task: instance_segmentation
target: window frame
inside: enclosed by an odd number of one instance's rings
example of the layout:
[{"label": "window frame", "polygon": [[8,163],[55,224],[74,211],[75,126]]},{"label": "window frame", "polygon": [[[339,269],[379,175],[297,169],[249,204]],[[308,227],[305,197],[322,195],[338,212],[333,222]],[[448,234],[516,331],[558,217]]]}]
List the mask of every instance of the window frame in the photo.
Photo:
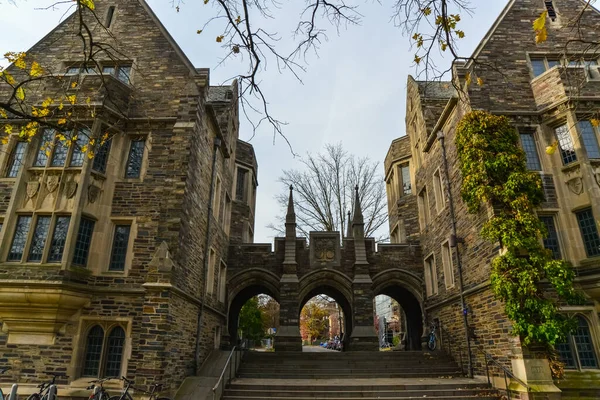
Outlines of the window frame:
[{"label": "window frame", "polygon": [[[113,320],[100,320],[84,319],[80,328],[82,345],[78,346],[80,351],[79,368],[79,372],[78,377],[84,379],[89,380],[89,378],[101,378],[105,377],[108,361],[108,343],[110,335],[118,328],[122,329],[124,336],[122,345],[120,365],[120,376],[127,366],[130,338],[130,321],[121,319]],[[87,343],[90,332],[95,326],[99,326],[103,331],[103,338],[97,368],[99,372],[95,375],[86,375],[85,372],[88,349]]]},{"label": "window frame", "polygon": [[[112,221],[112,230],[111,249],[108,261],[107,271],[113,273],[124,273],[128,268],[128,261],[132,234],[133,230],[132,221]],[[125,241],[124,252],[122,262],[122,269],[117,269],[113,268],[113,260],[115,253],[115,241],[117,238],[117,229],[120,227],[128,227],[127,237]]]},{"label": "window frame", "polygon": [[[553,127],[554,135],[558,143],[558,147],[559,153],[563,167],[569,165],[579,161],[576,150],[575,146],[575,142],[570,129],[567,121],[563,121],[562,123],[558,124]],[[561,137],[566,140],[564,143],[561,143],[561,138],[558,133],[559,129],[563,128],[563,126],[566,130],[565,135]],[[563,148],[563,144],[571,147],[572,149]],[[567,152],[572,152],[571,154],[567,154]],[[566,143],[567,140],[570,143]]]},{"label": "window frame", "polygon": [[209,258],[207,263],[208,269],[206,276],[206,296],[212,297],[214,293],[215,275],[216,264],[217,254],[214,248],[211,247],[208,254]]},{"label": "window frame", "polygon": [[[139,180],[143,178],[145,167],[145,162],[147,155],[146,149],[148,140],[148,136],[144,135],[138,135],[134,136],[130,136],[127,156],[127,160],[125,165],[123,177],[127,180]],[[132,158],[132,151],[134,143],[138,143],[143,141],[142,153],[139,162],[139,168],[138,172],[136,176],[130,176],[128,171]]]},{"label": "window frame", "polygon": [[[18,176],[24,165],[24,161],[27,155],[28,147],[29,147],[27,142],[17,138],[13,142],[13,144],[8,157],[4,172],[4,177],[10,179],[16,179]],[[18,159],[19,166],[17,167],[15,175],[11,176],[12,171],[15,166],[15,160],[17,160],[17,150],[21,144],[24,148],[21,155]]]},{"label": "window frame", "polygon": [[[79,220],[78,225],[74,239],[73,244],[71,261],[71,265],[78,267],[87,269],[89,261],[90,251],[93,242],[95,229],[97,220],[88,216],[82,215]],[[91,233],[89,236],[89,242],[87,245],[85,257],[85,263],[82,264],[78,262],[76,262],[76,258],[80,256],[77,252],[78,252],[78,246],[81,230],[82,225],[82,221],[87,221],[92,223],[91,228]]]},{"label": "window frame", "polygon": [[[587,258],[591,258],[600,257],[600,248],[598,248],[594,254],[590,255],[584,232],[582,230],[581,221],[579,217],[582,213],[589,212],[591,216],[592,226],[595,231],[595,236],[594,241],[600,243],[600,235],[594,214],[593,210],[591,206],[574,211],[577,222],[578,228],[582,242],[585,253]],[[593,247],[593,244],[588,245]]]},{"label": "window frame", "polygon": [[[62,133],[50,128],[41,128],[41,134],[38,133],[39,136],[31,168],[41,169],[50,168],[54,169],[63,168],[83,168],[86,162],[87,157],[83,156],[81,165],[71,165],[74,153],[78,146],[74,143],[67,147],[58,138],[58,134]],[[80,133],[84,131],[88,131],[87,142],[88,144],[92,134],[92,129],[85,127],[75,127],[69,129],[71,136],[68,140],[71,140],[73,136],[77,136],[79,140]],[[57,148],[65,148],[66,153],[64,157],[64,161],[62,165],[52,165],[56,152]],[[49,143],[50,149],[48,155],[44,149],[43,153],[46,158],[44,165],[36,165],[42,152],[42,147],[45,143]],[[46,131],[53,131],[53,138],[46,142],[44,136]]]},{"label": "window frame", "polygon": [[423,231],[426,229],[429,224],[430,220],[430,212],[429,198],[426,185],[419,191],[418,198],[418,208],[419,214],[420,230]]},{"label": "window frame", "polygon": [[[580,120],[578,118],[577,125],[577,131],[580,138],[581,147],[584,148],[588,159],[596,160],[600,160],[600,147],[599,132],[598,128],[593,126],[590,121],[586,119]],[[589,143],[589,140],[586,140],[584,133],[584,130],[581,125],[583,123],[587,123],[591,129],[591,140],[595,140],[595,144]],[[595,146],[596,157],[590,157],[590,150],[588,145]]]},{"label": "window frame", "polygon": [[217,173],[216,175],[215,184],[212,201],[212,213],[216,221],[220,224],[222,224],[221,213],[222,187],[222,181],[220,175]]},{"label": "window frame", "polygon": [[455,288],[456,284],[454,272],[454,268],[452,248],[448,240],[447,240],[441,244],[441,255],[444,273],[444,281],[446,289]]},{"label": "window frame", "polygon": [[434,191],[434,195],[436,204],[436,208],[437,214],[440,214],[446,207],[445,195],[444,190],[444,184],[440,167],[433,173],[432,180]]},{"label": "window frame", "polygon": [[550,231],[548,237],[545,238],[541,237],[542,246],[546,249],[552,252],[553,259],[562,259],[565,255],[563,250],[564,248],[562,240],[560,233],[558,215],[555,213],[539,213],[537,218],[541,220],[540,221],[546,228],[548,230],[546,225],[543,220],[545,218],[550,218],[553,222],[554,227],[554,231],[556,235],[556,240],[558,248],[559,257],[555,258],[555,252],[551,249],[547,247],[545,242],[550,235]]},{"label": "window frame", "polygon": [[221,259],[219,271],[218,295],[218,299],[220,303],[225,304],[226,298],[226,290],[227,264],[222,260]]},{"label": "window frame", "polygon": [[[593,326],[593,322],[589,317],[588,313],[581,312],[577,312],[572,315],[573,318],[580,318],[585,322],[589,335],[591,349],[595,357],[596,367],[592,367],[582,366],[581,357],[575,337],[578,334],[570,332],[567,335],[565,342],[560,344],[566,344],[574,362],[574,366],[567,366],[567,363],[565,362],[565,369],[576,371],[583,371],[587,370],[592,371],[600,371],[600,355],[598,352],[598,347],[597,340]],[[579,323],[576,328],[580,328]],[[564,360],[560,357],[562,362],[564,362]]]},{"label": "window frame", "polygon": [[[542,161],[540,157],[540,153],[538,145],[537,136],[535,130],[528,131],[530,130],[519,130],[519,143],[521,148],[524,152],[526,157],[526,167],[529,171],[542,172],[543,168]],[[531,143],[526,143],[532,145],[532,147],[526,147],[523,141],[524,136],[531,137]],[[532,161],[536,164],[536,168],[530,168],[530,164],[531,158],[530,156],[532,156],[536,159]],[[533,154],[526,150],[530,148],[533,149]]]},{"label": "window frame", "polygon": [[426,257],[424,259],[424,265],[425,269],[424,272],[426,295],[427,298],[432,297],[438,294],[438,288],[439,284],[437,278],[437,269],[435,257],[435,253],[431,253]]}]

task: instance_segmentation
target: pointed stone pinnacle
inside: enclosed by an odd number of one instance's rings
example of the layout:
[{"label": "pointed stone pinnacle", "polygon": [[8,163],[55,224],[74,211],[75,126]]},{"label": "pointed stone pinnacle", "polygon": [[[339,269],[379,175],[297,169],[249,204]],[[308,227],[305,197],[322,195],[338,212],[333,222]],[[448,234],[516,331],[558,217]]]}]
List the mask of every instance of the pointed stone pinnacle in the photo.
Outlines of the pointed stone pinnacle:
[{"label": "pointed stone pinnacle", "polygon": [[356,184],[355,189],[355,197],[354,210],[354,214],[352,220],[352,225],[360,224],[364,224],[364,221],[361,207],[358,189],[360,188]]},{"label": "pointed stone pinnacle", "polygon": [[286,224],[289,223],[296,223],[296,219],[295,215],[293,197],[293,187],[291,184],[289,187],[289,196],[287,212],[286,217]]}]

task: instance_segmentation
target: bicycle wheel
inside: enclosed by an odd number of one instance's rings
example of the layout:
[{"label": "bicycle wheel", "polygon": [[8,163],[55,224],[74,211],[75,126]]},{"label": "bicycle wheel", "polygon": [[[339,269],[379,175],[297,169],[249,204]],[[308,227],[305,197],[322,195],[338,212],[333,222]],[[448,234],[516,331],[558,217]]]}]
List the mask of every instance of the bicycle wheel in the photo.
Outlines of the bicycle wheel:
[{"label": "bicycle wheel", "polygon": [[[99,398],[96,400],[110,400],[111,398],[108,393],[109,392],[101,392]],[[117,396],[112,396],[115,397],[119,397]]]},{"label": "bicycle wheel", "polygon": [[27,399],[28,400],[40,400],[40,395],[38,393],[34,393],[30,395]]},{"label": "bicycle wheel", "polygon": [[117,396],[113,396],[109,397],[109,400],[121,400],[121,396],[119,395],[115,395]]}]

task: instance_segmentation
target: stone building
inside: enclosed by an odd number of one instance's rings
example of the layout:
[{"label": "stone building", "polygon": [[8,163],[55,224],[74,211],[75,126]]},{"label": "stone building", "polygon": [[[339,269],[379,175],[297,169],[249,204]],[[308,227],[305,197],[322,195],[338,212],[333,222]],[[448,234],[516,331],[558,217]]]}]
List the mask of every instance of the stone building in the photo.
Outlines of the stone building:
[{"label": "stone building", "polygon": [[[580,43],[567,43],[573,32],[567,25],[580,15],[580,33],[582,41],[595,41],[600,23],[600,12],[578,0],[511,0],[476,49],[470,62],[454,64],[452,78],[460,92],[449,82],[423,82],[408,78],[406,118],[406,136],[393,141],[385,161],[392,242],[400,243],[418,240],[423,257],[425,302],[424,313],[427,324],[434,321],[439,325],[438,336],[466,352],[466,341],[461,308],[459,264],[462,268],[463,290],[472,340],[473,365],[476,376],[485,374],[485,365],[479,352],[480,348],[492,355],[527,384],[555,396],[561,389],[563,398],[586,396],[593,398],[600,396],[600,325],[599,321],[600,301],[600,238],[598,234],[600,215],[600,140],[598,129],[590,121],[600,107],[600,84],[599,55]],[[461,179],[454,142],[457,123],[470,110],[482,110],[509,117],[520,134],[521,145],[527,156],[527,166],[541,175],[546,199],[538,213],[550,233],[542,242],[557,257],[562,257],[575,267],[578,285],[586,292],[587,304],[579,307],[564,307],[562,311],[577,318],[579,329],[557,348],[566,366],[566,379],[552,383],[547,362],[521,345],[518,337],[511,336],[511,324],[490,289],[490,262],[499,252],[498,246],[482,239],[479,234],[482,223],[489,218],[489,210],[483,209],[477,214],[468,214],[460,195]],[[531,23],[543,12],[547,12],[548,41],[536,45]],[[454,202],[458,241],[452,240],[449,196]],[[467,83],[467,74],[484,79],[482,86]],[[557,140],[559,149],[552,155],[546,154],[545,149]],[[442,137],[446,147],[448,166],[447,175],[443,160]]]},{"label": "stone building", "polygon": [[[143,0],[95,0],[97,19],[84,14],[95,41],[113,50],[111,56],[100,50],[90,65],[82,65],[81,39],[77,35],[77,15],[68,17],[27,52],[27,56],[52,73],[31,96],[56,97],[56,93],[77,93],[83,104],[75,104],[69,125],[77,145],[63,146],[52,129],[42,128],[29,144],[14,134],[0,152],[0,324],[0,365],[12,367],[0,380],[20,384],[20,395],[32,393],[38,383],[51,377],[46,372],[67,374],[58,378],[61,397],[88,396],[87,382],[100,376],[133,376],[140,388],[156,382],[165,383],[165,394],[173,393],[214,348],[218,348],[226,325],[226,292],[228,242],[252,242],[257,165],[252,146],[238,139],[238,85],[209,86],[209,70],[194,67]],[[82,152],[84,146],[94,147],[93,159]],[[0,96],[6,94],[6,86],[0,86]]]}]

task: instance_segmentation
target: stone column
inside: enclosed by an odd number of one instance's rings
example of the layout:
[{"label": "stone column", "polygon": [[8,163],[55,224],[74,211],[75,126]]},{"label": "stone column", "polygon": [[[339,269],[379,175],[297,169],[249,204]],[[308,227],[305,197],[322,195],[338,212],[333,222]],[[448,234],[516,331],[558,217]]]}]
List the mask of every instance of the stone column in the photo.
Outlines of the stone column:
[{"label": "stone column", "polygon": [[[520,380],[529,386],[531,392],[527,392],[527,390],[521,383],[514,379],[511,380],[509,386],[512,392],[518,392],[521,399],[533,399],[556,400],[561,399],[561,390],[554,384],[548,360],[544,348],[528,347],[521,347],[516,342],[513,350],[514,356],[512,360],[512,371]],[[514,339],[519,342],[518,338]]]},{"label": "stone column", "polygon": [[302,351],[302,341],[299,326],[299,282],[297,274],[296,249],[296,221],[293,200],[293,187],[290,185],[290,191],[285,226],[286,230],[285,243],[285,252],[283,266],[283,272],[280,282],[280,326],[275,338],[274,347],[276,351]]},{"label": "stone column", "polygon": [[378,350],[378,338],[374,326],[374,319],[372,281],[369,272],[369,264],[367,260],[364,232],[364,223],[358,191],[358,185],[355,188],[355,201],[354,214],[352,220],[352,230],[354,241],[355,254],[354,271],[354,276],[352,284],[353,296],[352,304],[353,322],[353,327],[348,350],[353,351]]}]

